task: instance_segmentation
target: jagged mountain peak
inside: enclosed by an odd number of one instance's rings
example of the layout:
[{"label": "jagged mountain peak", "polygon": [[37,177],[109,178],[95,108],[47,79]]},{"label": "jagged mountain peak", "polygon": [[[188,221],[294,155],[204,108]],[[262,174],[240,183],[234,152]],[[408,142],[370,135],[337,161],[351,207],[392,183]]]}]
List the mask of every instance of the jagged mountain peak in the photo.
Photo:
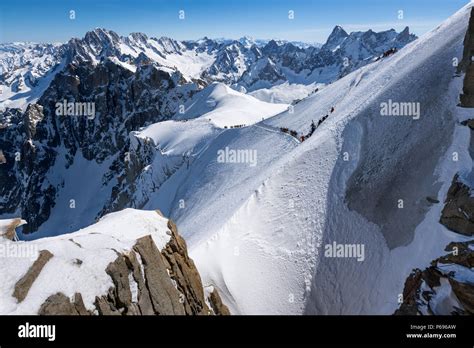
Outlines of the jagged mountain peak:
[{"label": "jagged mountain peak", "polygon": [[328,41],[334,38],[347,37],[350,35],[344,30],[342,26],[338,25],[336,25],[333,29],[331,33],[328,38]]},{"label": "jagged mountain peak", "polygon": [[94,30],[90,31],[87,32],[84,37],[84,40],[90,42],[98,40],[102,43],[114,43],[119,41],[120,40],[120,36],[115,32],[114,31],[102,28],[95,28]]},{"label": "jagged mountain peak", "polygon": [[267,55],[277,53],[280,47],[280,46],[275,39],[271,39],[262,49],[262,52]]},{"label": "jagged mountain peak", "polygon": [[132,40],[143,43],[144,45],[148,41],[148,37],[146,34],[139,32],[133,32],[128,35],[128,37]]},{"label": "jagged mountain peak", "polygon": [[323,47],[327,49],[332,50],[336,49],[349,35],[341,26],[337,25],[336,25],[332,31]]},{"label": "jagged mountain peak", "polygon": [[410,30],[408,26],[406,26],[403,31],[402,31],[398,34],[397,39],[398,40],[401,42],[407,42],[411,41],[414,37],[417,37],[414,34],[410,33]]},{"label": "jagged mountain peak", "polygon": [[280,46],[275,39],[271,39],[267,44],[265,47],[274,48],[274,47],[278,47]]}]

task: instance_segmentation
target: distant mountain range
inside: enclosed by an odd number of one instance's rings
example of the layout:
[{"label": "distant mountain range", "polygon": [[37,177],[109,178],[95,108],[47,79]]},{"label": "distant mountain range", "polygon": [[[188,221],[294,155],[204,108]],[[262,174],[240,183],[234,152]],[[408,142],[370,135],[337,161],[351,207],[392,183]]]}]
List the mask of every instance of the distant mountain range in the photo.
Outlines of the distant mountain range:
[{"label": "distant mountain range", "polygon": [[28,43],[0,44],[0,83],[6,87],[0,100],[0,106],[17,106],[21,102],[4,101],[10,97],[9,92],[22,92],[24,97],[32,97],[30,91],[38,85],[42,77],[46,77],[61,64],[88,61],[95,64],[104,60],[109,60],[133,71],[138,65],[148,61],[163,70],[169,69],[181,74],[186,81],[194,81],[202,85],[214,82],[223,82],[237,88],[242,87],[249,91],[269,87],[286,82],[307,84],[314,83],[328,83],[371,61],[393,47],[398,49],[415,39],[415,35],[409,33],[408,27],[400,33],[393,30],[376,33],[372,31],[347,33],[340,26],[336,26],[324,45],[313,45],[277,40],[254,40],[249,37],[244,37],[238,40],[213,39],[205,38],[193,41],[178,41],[167,37],[151,38],[142,33],[133,33],[125,37],[120,36],[113,31],[98,29],[89,32],[81,39],[72,39],[65,44],[34,44]]}]

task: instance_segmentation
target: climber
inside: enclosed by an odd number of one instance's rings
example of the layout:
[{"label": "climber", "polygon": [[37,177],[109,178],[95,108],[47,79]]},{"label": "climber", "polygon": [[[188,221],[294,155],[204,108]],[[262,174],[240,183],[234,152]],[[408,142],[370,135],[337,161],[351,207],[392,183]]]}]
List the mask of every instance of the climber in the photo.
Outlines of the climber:
[{"label": "climber", "polygon": [[314,122],[314,120],[312,120],[311,126],[309,134],[311,136],[313,134],[317,127],[316,126]]}]

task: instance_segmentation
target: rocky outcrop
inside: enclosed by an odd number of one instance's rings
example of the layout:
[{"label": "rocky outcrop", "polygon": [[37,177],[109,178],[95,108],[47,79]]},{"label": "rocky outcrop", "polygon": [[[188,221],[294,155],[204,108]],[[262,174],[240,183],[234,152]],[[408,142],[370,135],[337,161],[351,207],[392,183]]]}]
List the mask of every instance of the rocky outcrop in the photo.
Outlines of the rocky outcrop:
[{"label": "rocky outcrop", "polygon": [[466,185],[459,181],[459,177],[456,175],[447,194],[444,207],[441,214],[440,223],[444,225],[449,229],[455,232],[465,235],[470,236],[474,235],[474,197],[471,196],[471,189]]},{"label": "rocky outcrop", "polygon": [[144,278],[147,290],[146,293],[150,298],[153,310],[155,314],[184,314],[184,309],[180,298],[180,294],[173,285],[172,278],[168,274],[168,270],[165,264],[162,256],[150,237],[145,237],[140,239],[134,247],[134,249],[140,256],[144,269]]},{"label": "rocky outcrop", "polygon": [[179,235],[175,224],[170,220],[167,225],[171,232],[171,237],[170,241],[162,251],[162,253],[167,269],[169,269],[171,278],[176,282],[177,289],[183,296],[183,303],[186,314],[207,314],[208,310],[207,306],[204,301],[204,294],[201,279],[193,260],[189,258],[186,244],[183,238]]},{"label": "rocky outcrop", "polygon": [[395,315],[418,315],[417,301],[419,289],[421,285],[423,273],[418,269],[416,269],[410,274],[405,283],[404,289],[402,294],[403,298],[403,302],[399,309],[396,310]]},{"label": "rocky outcrop", "polygon": [[[458,175],[456,175],[447,194],[444,207],[441,215],[440,222],[452,231],[465,235],[470,236],[474,235],[474,197],[471,196],[471,188],[461,181]],[[474,7],[471,11],[469,23],[464,40],[464,47],[462,60],[458,67],[458,73],[465,72],[463,84],[463,94],[460,95],[461,106],[470,108],[474,107],[474,67],[472,59],[474,55]],[[468,119],[461,122],[461,124],[469,127],[471,131],[474,129],[474,119]]]},{"label": "rocky outcrop", "polygon": [[15,219],[5,220],[5,224],[1,224],[4,226],[0,228],[0,236],[13,241],[17,240],[16,228],[27,223],[23,220],[19,218],[13,218]]},{"label": "rocky outcrop", "polygon": [[37,259],[28,270],[26,274],[15,284],[13,295],[19,302],[23,301],[26,297],[31,287],[36,279],[39,275],[46,264],[53,256],[48,250],[41,250]]},{"label": "rocky outcrop", "polygon": [[[474,314],[474,240],[465,242],[452,242],[444,249],[449,253],[431,262],[430,266],[423,270],[415,269],[406,280],[403,295],[403,302],[396,311],[395,315],[436,315],[459,314]],[[440,222],[450,230],[457,233],[468,236],[474,236],[474,199],[471,195],[471,188],[460,179],[459,175],[455,175],[446,196],[445,205],[441,213]],[[474,51],[474,10],[473,8],[464,41],[464,50],[462,60],[458,67],[458,73],[465,72],[463,92],[460,97],[462,107],[474,107],[474,66],[472,62]],[[467,126],[472,130],[474,129],[474,119],[468,119],[461,122],[462,125]]]},{"label": "rocky outcrop", "polygon": [[474,266],[474,240],[466,242],[454,242],[449,244],[445,250],[449,253],[431,262],[430,266],[422,271],[418,269],[414,270],[410,276],[406,279],[403,295],[403,302],[394,314],[399,315],[423,315],[474,314],[474,279],[472,270]]},{"label": "rocky outcrop", "polygon": [[76,293],[72,301],[62,293],[58,293],[49,297],[42,305],[38,313],[40,315],[90,315],[91,313],[85,308],[81,294]]},{"label": "rocky outcrop", "polygon": [[4,154],[3,153],[3,152],[0,148],[0,164],[5,164],[7,162]]},{"label": "rocky outcrop", "polygon": [[[423,270],[415,269],[406,280],[403,295],[403,302],[396,311],[395,315],[436,315],[459,314],[474,314],[474,279],[473,275],[474,259],[474,240],[465,242],[452,242],[444,249],[449,253],[431,262],[430,266]],[[445,205],[441,213],[440,222],[451,231],[468,236],[474,236],[474,199],[471,195],[471,188],[460,179],[459,175],[455,175],[446,196]],[[462,107],[474,107],[474,66],[471,61],[474,53],[474,10],[473,8],[464,41],[464,50],[462,60],[458,67],[458,73],[465,72],[463,92],[460,97]],[[474,120],[468,119],[460,123],[474,130]]]},{"label": "rocky outcrop", "polygon": [[215,288],[211,293],[209,299],[210,304],[213,310],[216,315],[230,315],[230,311],[228,309],[223,303],[219,294]]},{"label": "rocky outcrop", "polygon": [[[211,294],[209,299],[212,309],[207,306],[200,276],[192,260],[188,256],[185,240],[178,234],[175,224],[169,220],[168,224],[170,239],[164,248],[160,251],[150,235],[139,238],[131,250],[125,253],[119,254],[115,260],[109,264],[105,271],[111,277],[113,285],[106,294],[96,297],[93,313],[103,315],[230,315],[229,310],[222,302],[216,290]],[[39,314],[50,315],[64,314],[69,315],[88,315],[92,313],[85,309],[81,295],[77,293],[72,301],[62,293],[58,293],[49,297],[40,308]]]},{"label": "rocky outcrop", "polygon": [[471,119],[463,121],[460,123],[465,126],[467,126],[472,130],[474,130],[474,119]]}]

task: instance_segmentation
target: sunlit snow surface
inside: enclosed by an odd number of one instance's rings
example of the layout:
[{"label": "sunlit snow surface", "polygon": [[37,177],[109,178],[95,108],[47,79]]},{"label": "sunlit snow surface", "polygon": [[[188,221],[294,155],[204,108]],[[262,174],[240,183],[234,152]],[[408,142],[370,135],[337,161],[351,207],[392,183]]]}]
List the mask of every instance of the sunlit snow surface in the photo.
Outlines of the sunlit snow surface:
[{"label": "sunlit snow surface", "polygon": [[[470,165],[467,150],[469,130],[455,125],[461,78],[453,79],[452,57],[460,57],[470,9],[470,4],[433,31],[402,49],[397,54],[365,67],[332,84],[296,105],[293,113],[287,112],[248,128],[228,131],[219,135],[188,169],[182,169],[164,184],[153,203],[170,214],[189,243],[191,251],[206,284],[215,284],[235,313],[311,313],[328,314],[391,313],[398,307],[398,294],[402,291],[405,278],[413,267],[425,265],[443,252],[445,245],[457,237],[438,223],[443,203],[428,206],[426,196],[433,193],[442,202],[455,173]],[[359,262],[354,259],[334,259],[323,257],[324,244],[333,242],[365,244],[365,262]],[[420,101],[422,109],[422,118],[380,116],[380,103],[389,99],[400,101]],[[258,162],[257,167],[241,164],[216,162],[217,151],[224,148],[257,150]],[[277,127],[287,127],[306,134],[312,120],[318,120],[334,106],[335,110],[310,139],[298,146],[291,138],[279,132]],[[409,219],[398,226],[397,217],[404,217],[397,209],[397,195],[406,196]],[[460,152],[461,160],[455,163],[450,160],[453,148]],[[387,225],[380,224],[377,213],[384,214]],[[359,174],[361,169],[365,170],[366,186],[362,186],[364,177]],[[350,161],[343,161],[343,152],[348,152]],[[399,182],[400,192],[391,191]],[[165,197],[174,197],[170,206]],[[384,208],[377,210],[377,200]],[[367,196],[370,189],[374,197]]]}]

